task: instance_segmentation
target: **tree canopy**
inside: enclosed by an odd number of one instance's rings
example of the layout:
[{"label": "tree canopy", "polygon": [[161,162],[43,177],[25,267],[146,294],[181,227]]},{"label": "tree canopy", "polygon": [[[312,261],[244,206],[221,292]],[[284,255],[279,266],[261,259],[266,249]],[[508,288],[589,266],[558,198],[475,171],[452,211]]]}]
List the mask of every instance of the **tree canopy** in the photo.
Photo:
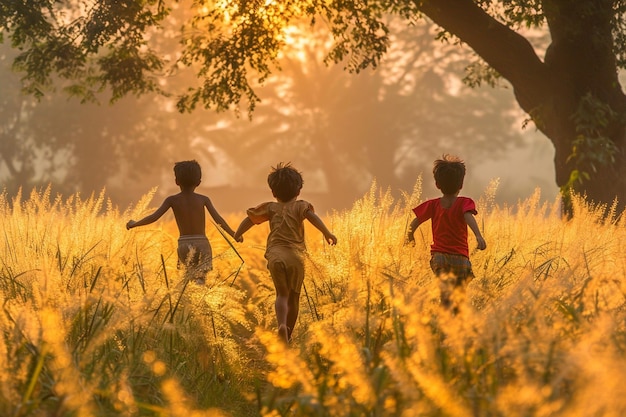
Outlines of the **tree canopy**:
[{"label": "tree canopy", "polygon": [[[390,29],[386,22],[389,15],[401,16],[408,24],[423,18],[430,19],[442,29],[438,35],[442,40],[462,43],[474,50],[486,65],[473,67],[467,78],[469,83],[496,82],[500,79],[511,85],[518,103],[532,121],[554,144],[556,181],[560,187],[584,193],[595,202],[610,203],[618,197],[622,208],[626,198],[626,102],[618,76],[626,61],[624,20],[625,2],[604,0],[590,2],[565,0],[491,0],[337,1],[256,1],[233,0],[215,1],[115,0],[72,2],[38,0],[25,2],[4,2],[0,7],[0,24],[5,36],[20,53],[14,61],[15,68],[21,71],[24,90],[39,96],[53,86],[60,86],[72,95],[91,101],[102,89],[109,89],[114,100],[129,94],[156,92],[176,95],[179,110],[187,112],[200,106],[217,110],[236,109],[243,103],[252,111],[258,99],[254,89],[277,70],[278,57],[289,40],[287,34],[290,27],[303,21],[327,26],[333,39],[325,60],[337,63],[354,72],[377,66],[389,47]],[[181,91],[169,91],[166,75],[173,75],[185,68],[191,69],[198,76]],[[192,14],[180,22],[180,33],[162,30],[165,19],[174,19],[181,8],[193,10]],[[533,45],[526,34],[536,28],[549,31],[550,40],[546,49]],[[157,40],[165,36],[179,40],[178,54],[163,53]]]}]

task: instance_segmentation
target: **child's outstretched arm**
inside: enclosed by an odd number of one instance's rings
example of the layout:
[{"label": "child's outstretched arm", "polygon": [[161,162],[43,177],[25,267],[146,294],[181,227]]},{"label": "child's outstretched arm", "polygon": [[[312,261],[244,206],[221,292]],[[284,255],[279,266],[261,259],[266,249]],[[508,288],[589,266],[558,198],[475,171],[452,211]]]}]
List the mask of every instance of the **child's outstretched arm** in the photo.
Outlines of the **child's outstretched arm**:
[{"label": "child's outstretched arm", "polygon": [[243,242],[243,234],[251,228],[254,224],[250,218],[248,217],[247,217],[243,219],[233,237],[237,242]]},{"label": "child's outstretched arm", "polygon": [[325,239],[329,244],[334,245],[337,243],[337,239],[334,234],[331,233],[323,222],[312,210],[307,210],[305,218],[315,227],[323,233]]},{"label": "child's outstretched arm", "polygon": [[478,245],[478,249],[483,250],[486,248],[486,243],[480,231],[474,216],[471,212],[464,212],[464,218],[467,224],[473,232],[476,238]]},{"label": "child's outstretched arm", "polygon": [[219,214],[208,197],[206,197],[204,204],[207,210],[215,222],[221,226],[223,230],[227,232],[233,238],[235,233],[232,229],[227,223]]},{"label": "child's outstretched arm", "polygon": [[161,217],[171,206],[171,201],[169,197],[164,200],[164,201],[160,207],[154,212],[138,221],[130,220],[127,222],[126,227],[128,229],[153,223]]},{"label": "child's outstretched arm", "polygon": [[409,226],[409,229],[407,233],[407,238],[406,242],[409,243],[414,243],[415,241],[414,234],[417,229],[422,222],[416,217],[412,220],[412,221]]}]

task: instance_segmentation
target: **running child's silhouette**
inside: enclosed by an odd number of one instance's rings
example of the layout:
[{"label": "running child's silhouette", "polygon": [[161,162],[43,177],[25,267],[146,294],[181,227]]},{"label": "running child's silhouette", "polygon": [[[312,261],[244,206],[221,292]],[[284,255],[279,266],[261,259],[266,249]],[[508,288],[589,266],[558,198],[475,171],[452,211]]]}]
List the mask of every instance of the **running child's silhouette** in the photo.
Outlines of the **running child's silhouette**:
[{"label": "running child's silhouette", "polygon": [[275,309],[278,326],[278,336],[287,343],[290,339],[299,314],[299,298],[305,275],[304,265],[305,243],[303,220],[307,220],[323,233],[325,240],[332,245],[337,244],[337,239],[327,228],[323,222],[314,212],[313,206],[307,201],[297,200],[303,185],[302,174],[289,164],[280,163],[269,172],[268,183],[276,202],[266,202],[247,210],[247,215],[240,224],[234,236],[235,240],[242,241],[242,235],[254,225],[269,221],[270,231],[268,236],[265,257],[276,291]]},{"label": "running child's silhouette", "polygon": [[473,278],[472,266],[469,258],[468,237],[467,227],[471,229],[477,239],[478,249],[482,250],[486,249],[486,243],[480,231],[474,216],[477,214],[475,203],[471,198],[458,196],[462,188],[466,169],[464,162],[456,156],[443,155],[442,159],[437,159],[434,163],[433,173],[436,186],[442,193],[442,197],[429,200],[419,205],[413,209],[416,218],[410,223],[407,240],[414,243],[414,234],[419,225],[430,219],[433,238],[430,265],[432,270],[441,281],[441,299],[442,305],[448,308],[452,305],[451,295],[455,289],[462,288],[467,281]]},{"label": "running child's silhouette", "polygon": [[171,208],[173,212],[179,232],[178,246],[177,250],[179,265],[185,265],[188,279],[195,279],[197,283],[203,284],[207,272],[212,270],[212,249],[205,232],[205,208],[209,213],[214,221],[222,227],[226,233],[233,237],[234,232],[226,222],[219,214],[208,197],[195,192],[201,181],[201,167],[195,160],[176,162],[174,167],[175,181],[180,188],[180,193],[167,197],[159,208],[151,214],[137,221],[129,220],[126,226],[128,229],[153,223]]}]

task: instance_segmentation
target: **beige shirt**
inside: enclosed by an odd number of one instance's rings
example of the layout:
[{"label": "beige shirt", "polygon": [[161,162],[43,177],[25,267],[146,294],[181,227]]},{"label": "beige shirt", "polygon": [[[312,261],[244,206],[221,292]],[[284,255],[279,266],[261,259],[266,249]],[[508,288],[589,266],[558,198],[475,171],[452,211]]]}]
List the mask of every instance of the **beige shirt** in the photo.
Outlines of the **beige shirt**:
[{"label": "beige shirt", "polygon": [[247,215],[254,224],[259,224],[269,220],[270,224],[270,231],[267,241],[267,251],[274,247],[289,247],[303,251],[306,249],[304,236],[304,221],[309,210],[314,211],[313,206],[309,203],[303,200],[294,200],[286,203],[280,202],[271,202],[263,203],[256,207],[247,210]]}]

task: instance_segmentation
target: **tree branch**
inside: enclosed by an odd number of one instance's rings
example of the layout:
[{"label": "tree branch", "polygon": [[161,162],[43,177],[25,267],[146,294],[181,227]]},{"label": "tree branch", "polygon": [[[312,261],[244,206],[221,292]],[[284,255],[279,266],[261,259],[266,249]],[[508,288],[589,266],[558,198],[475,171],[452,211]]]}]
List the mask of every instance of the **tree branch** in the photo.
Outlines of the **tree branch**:
[{"label": "tree branch", "polygon": [[516,97],[519,103],[526,112],[530,112],[540,104],[549,90],[550,74],[548,69],[540,59],[527,39],[495,19],[470,0],[415,0],[421,11],[435,23],[449,32],[471,47],[477,54],[513,86]]}]

